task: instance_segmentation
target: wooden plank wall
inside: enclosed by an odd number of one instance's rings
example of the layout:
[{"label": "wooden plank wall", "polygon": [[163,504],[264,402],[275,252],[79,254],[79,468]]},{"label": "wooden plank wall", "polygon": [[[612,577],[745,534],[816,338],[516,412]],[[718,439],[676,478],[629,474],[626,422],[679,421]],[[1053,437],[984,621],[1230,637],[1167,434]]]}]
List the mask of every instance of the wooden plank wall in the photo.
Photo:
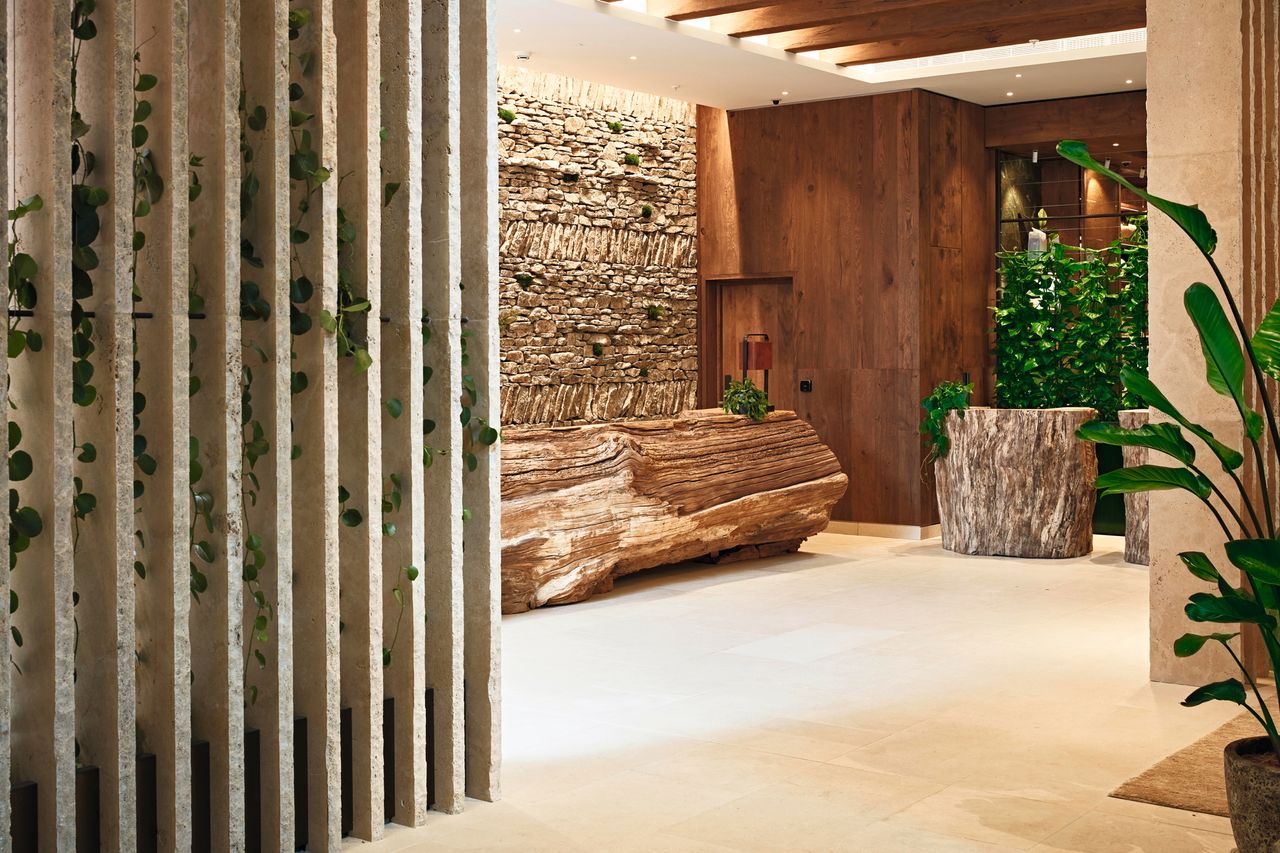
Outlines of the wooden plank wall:
[{"label": "wooden plank wall", "polygon": [[498,422],[495,71],[490,6],[481,0],[97,0],[94,4],[12,0],[0,6],[0,116],[6,129],[0,188],[13,215],[0,262],[17,273],[6,308],[10,354],[2,359],[11,511],[0,523],[0,595],[19,606],[0,610],[9,661],[0,673],[0,762],[14,794],[0,799],[0,848],[67,850],[99,843],[105,851],[338,849],[344,834],[374,841],[389,821],[420,827],[431,807],[458,812],[465,791],[490,800],[498,795],[497,458],[483,442],[463,458],[462,387],[471,388],[473,417]]},{"label": "wooden plank wall", "polygon": [[814,392],[798,395],[800,415],[813,424],[855,484],[834,510],[837,520],[923,526],[937,520],[932,494],[921,478],[921,445],[917,431],[919,398],[938,379],[969,376],[981,384],[985,375],[987,278],[985,267],[993,245],[993,184],[980,107],[920,91],[735,112],[700,107],[698,118],[701,287],[702,405],[715,405],[721,385],[709,348],[716,332],[707,324],[707,280],[783,276],[792,280],[795,339],[777,343],[792,350],[797,379],[811,379]]}]

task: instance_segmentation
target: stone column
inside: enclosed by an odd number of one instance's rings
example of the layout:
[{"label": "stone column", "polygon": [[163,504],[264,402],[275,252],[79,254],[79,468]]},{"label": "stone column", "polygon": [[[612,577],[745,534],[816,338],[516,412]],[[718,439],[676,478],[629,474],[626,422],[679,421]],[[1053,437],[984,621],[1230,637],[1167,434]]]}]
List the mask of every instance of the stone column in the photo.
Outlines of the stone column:
[{"label": "stone column", "polygon": [[[1148,137],[1150,190],[1158,195],[1202,206],[1218,233],[1216,259],[1237,297],[1241,298],[1242,276],[1241,245],[1241,119],[1242,7],[1249,0],[1148,0]],[[1205,425],[1227,444],[1241,448],[1243,439],[1233,403],[1209,388],[1197,335],[1183,307],[1183,292],[1192,281],[1212,281],[1210,270],[1195,247],[1168,218],[1152,212],[1150,242],[1150,376],[1188,417]],[[1179,659],[1173,655],[1172,642],[1193,627],[1182,611],[1189,593],[1209,589],[1187,572],[1176,555],[1183,550],[1203,550],[1222,568],[1227,565],[1221,545],[1225,537],[1210,514],[1187,493],[1157,492],[1150,500],[1150,598],[1151,678],[1156,681],[1197,684],[1225,676],[1234,669],[1225,652],[1208,650],[1192,658]]]}]

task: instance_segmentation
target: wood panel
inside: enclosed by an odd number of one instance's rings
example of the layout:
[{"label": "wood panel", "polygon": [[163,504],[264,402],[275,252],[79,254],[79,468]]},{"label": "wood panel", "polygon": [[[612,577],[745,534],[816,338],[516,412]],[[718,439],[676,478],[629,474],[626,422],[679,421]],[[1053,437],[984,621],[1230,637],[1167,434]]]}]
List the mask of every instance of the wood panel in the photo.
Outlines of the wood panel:
[{"label": "wood panel", "polygon": [[1040,28],[1042,40],[1142,25],[1146,18],[1142,3],[1134,0],[1077,0],[1066,14],[1058,13],[1039,0],[968,0],[964,3],[929,2],[925,1],[896,8],[879,7],[865,14],[816,25],[806,25],[779,33],[768,40],[771,45],[791,51],[821,50],[904,40],[904,45],[918,42],[939,45],[928,49],[934,54],[947,53],[946,45],[959,34],[974,30],[974,23],[986,23],[993,43],[1007,44],[1019,39],[1015,34],[1030,21]]},{"label": "wood panel", "polygon": [[[707,109],[699,111],[699,212],[704,354],[724,347],[720,302],[713,306],[707,280],[786,274],[791,277],[792,330],[780,344],[794,352],[794,374],[785,392],[778,384],[774,397],[800,409],[841,461],[854,485],[835,510],[838,519],[910,525],[933,523],[932,493],[920,483],[921,444],[916,430],[922,381],[984,374],[994,215],[991,164],[983,145],[981,108],[928,93],[912,92],[731,113]],[[703,405],[715,405],[723,379],[722,365],[707,357],[700,375]],[[799,394],[798,381],[813,379],[813,392]]]},{"label": "wood panel", "polygon": [[[1052,152],[1054,144],[1063,139],[1099,140],[1109,147],[1112,141],[1131,140],[1146,140],[1146,95],[1145,90],[1076,98],[1033,102],[990,107],[985,110],[985,145],[989,148],[1013,149],[1020,146],[1043,144],[1045,154]],[[1096,150],[1103,151],[1103,145],[1096,145]]]},{"label": "wood panel", "polygon": [[[742,280],[733,282],[717,282],[715,286],[719,301],[718,318],[719,335],[718,356],[707,355],[719,363],[720,388],[724,387],[725,376],[736,380],[742,378],[741,357],[742,338],[745,334],[767,333],[772,344],[774,366],[770,371],[770,400],[778,409],[793,410],[796,395],[795,382],[793,300],[790,281],[766,280],[760,281]],[[763,373],[752,370],[748,375],[758,386],[763,384]]]}]

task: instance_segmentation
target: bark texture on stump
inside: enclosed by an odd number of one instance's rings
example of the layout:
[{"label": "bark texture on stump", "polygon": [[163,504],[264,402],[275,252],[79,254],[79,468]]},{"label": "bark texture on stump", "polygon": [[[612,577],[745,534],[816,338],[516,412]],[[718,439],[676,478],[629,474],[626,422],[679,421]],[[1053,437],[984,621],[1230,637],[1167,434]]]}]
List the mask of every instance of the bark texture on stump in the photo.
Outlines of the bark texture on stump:
[{"label": "bark texture on stump", "polygon": [[957,412],[947,416],[946,429],[951,441],[950,452],[934,464],[944,549],[966,554],[1050,558],[1079,556],[1091,552],[1097,466],[1094,446],[1075,437],[1076,428],[1097,416],[1093,408],[1062,408],[1046,410],[971,408],[961,418]]},{"label": "bark texture on stump", "polygon": [[795,550],[805,538],[826,528],[832,507],[848,486],[837,459],[809,425],[790,412],[773,412],[761,423],[715,410],[699,410],[670,419],[573,427],[505,429],[502,444],[502,605],[507,614],[545,605],[577,602],[611,588],[614,578],[645,569],[701,557],[730,560],[737,552],[755,557]]},{"label": "bark texture on stump", "polygon": [[[1146,492],[1125,494],[1125,561],[1136,564],[1149,566],[1149,511],[1150,495]],[[1149,423],[1149,409],[1123,410],[1117,414],[1120,426],[1127,429],[1136,429]],[[1150,453],[1145,447],[1123,447],[1123,459],[1125,467],[1133,467],[1149,463]]]}]

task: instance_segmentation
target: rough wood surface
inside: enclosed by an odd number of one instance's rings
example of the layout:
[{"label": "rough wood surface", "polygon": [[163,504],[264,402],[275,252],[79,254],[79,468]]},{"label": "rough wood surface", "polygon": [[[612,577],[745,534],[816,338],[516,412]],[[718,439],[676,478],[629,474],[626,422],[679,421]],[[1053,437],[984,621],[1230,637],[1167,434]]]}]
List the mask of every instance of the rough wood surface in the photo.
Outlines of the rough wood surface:
[{"label": "rough wood surface", "polygon": [[1092,519],[1095,503],[1096,455],[1092,445],[1074,437],[1076,428],[1097,416],[1092,408],[1064,408],[1043,410],[972,408],[959,417],[956,412],[947,417],[946,428],[951,441],[950,453],[935,465],[944,549],[966,554],[1061,558],[1084,555],[1092,550]]},{"label": "rough wood surface", "polygon": [[754,555],[794,550],[804,539],[826,527],[832,507],[848,486],[837,460],[809,425],[790,412],[774,412],[763,423],[704,409],[669,419],[576,427],[507,429],[502,441],[502,601],[505,614],[549,604],[573,603],[610,589],[614,578],[644,569],[700,557],[729,558],[737,548]]},{"label": "rough wood surface", "polygon": [[[1125,561],[1135,564],[1149,565],[1149,493],[1141,492],[1125,495]],[[1120,411],[1117,417],[1121,426],[1127,429],[1137,428],[1149,423],[1149,409]],[[1123,447],[1123,459],[1125,467],[1132,467],[1148,463],[1150,454],[1147,449],[1138,447]]]}]

